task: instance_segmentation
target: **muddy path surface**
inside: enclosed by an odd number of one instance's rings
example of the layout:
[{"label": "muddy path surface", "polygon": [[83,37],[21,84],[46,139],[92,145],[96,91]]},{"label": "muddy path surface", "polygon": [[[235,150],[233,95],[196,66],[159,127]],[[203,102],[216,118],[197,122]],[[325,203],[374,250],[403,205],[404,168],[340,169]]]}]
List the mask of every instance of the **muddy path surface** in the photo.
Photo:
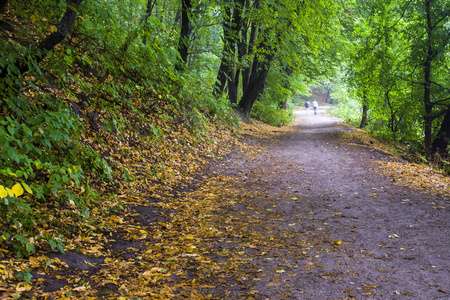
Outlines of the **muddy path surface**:
[{"label": "muddy path surface", "polygon": [[220,288],[215,279],[208,280],[216,285],[209,294],[221,299],[450,299],[450,268],[449,203],[446,197],[397,186],[393,180],[383,175],[374,162],[379,161],[400,161],[389,154],[373,149],[371,145],[345,139],[343,133],[353,130],[321,111],[318,115],[297,111],[298,121],[291,131],[276,134],[271,138],[249,139],[261,148],[256,156],[229,160],[217,174],[238,177],[242,195],[239,201],[231,201],[216,212],[229,227],[241,232],[239,243],[231,237],[214,246],[224,250],[244,253],[238,276],[234,279],[227,278]]}]

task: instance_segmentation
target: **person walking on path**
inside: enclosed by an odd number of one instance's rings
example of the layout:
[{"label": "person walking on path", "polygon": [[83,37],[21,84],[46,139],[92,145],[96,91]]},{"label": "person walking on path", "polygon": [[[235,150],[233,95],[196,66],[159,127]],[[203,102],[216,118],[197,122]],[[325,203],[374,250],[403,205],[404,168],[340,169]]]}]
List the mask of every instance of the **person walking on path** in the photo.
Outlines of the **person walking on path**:
[{"label": "person walking on path", "polygon": [[310,104],[309,100],[306,100],[305,105],[306,110],[306,114],[309,115],[310,105]]},{"label": "person walking on path", "polygon": [[312,104],[313,104],[314,114],[317,115],[318,105],[318,103],[315,99]]}]

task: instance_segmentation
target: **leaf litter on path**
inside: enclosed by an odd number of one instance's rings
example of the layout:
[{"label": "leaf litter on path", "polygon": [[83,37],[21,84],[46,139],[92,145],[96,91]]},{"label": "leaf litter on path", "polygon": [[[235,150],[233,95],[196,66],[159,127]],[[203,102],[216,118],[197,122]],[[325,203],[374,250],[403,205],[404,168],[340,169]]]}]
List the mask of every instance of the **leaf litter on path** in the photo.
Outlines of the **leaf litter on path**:
[{"label": "leaf litter on path", "polygon": [[[13,264],[16,271],[30,269],[35,276],[30,286],[20,283],[10,286],[6,276],[11,276],[9,261],[1,261],[2,280],[0,290],[13,296],[70,299],[281,299],[396,299],[436,298],[449,288],[448,236],[448,214],[446,209],[434,210],[428,206],[431,195],[414,193],[414,185],[406,189],[397,186],[380,174],[385,171],[374,158],[382,156],[383,164],[399,163],[377,152],[374,156],[371,148],[345,139],[347,132],[342,126],[308,127],[298,125],[280,129],[258,124],[243,124],[244,139],[240,149],[207,170],[189,188],[152,190],[153,194],[124,197],[127,207],[121,215],[112,215],[104,220],[113,223],[115,230],[81,236],[71,249],[79,253],[79,265],[69,265],[64,255],[17,261]],[[432,200],[440,203],[445,200],[435,193]],[[443,184],[438,178],[425,183]],[[371,197],[375,187],[378,197]]]}]

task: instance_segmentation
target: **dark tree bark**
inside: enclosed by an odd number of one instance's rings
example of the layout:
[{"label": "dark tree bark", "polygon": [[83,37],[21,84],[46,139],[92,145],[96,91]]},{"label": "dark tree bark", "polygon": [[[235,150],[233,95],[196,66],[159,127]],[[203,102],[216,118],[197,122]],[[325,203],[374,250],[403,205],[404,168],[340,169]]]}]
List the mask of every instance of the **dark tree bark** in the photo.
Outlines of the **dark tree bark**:
[{"label": "dark tree bark", "polygon": [[226,11],[226,17],[223,24],[224,38],[224,43],[221,62],[218,73],[216,82],[213,93],[214,95],[218,95],[224,91],[226,83],[226,77],[229,72],[229,50],[231,42],[229,37],[231,29],[232,16],[232,12],[231,8]]},{"label": "dark tree bark", "polygon": [[8,0],[0,0],[0,15],[3,15],[6,10],[7,4],[8,4]]},{"label": "dark tree bark", "polygon": [[[236,0],[236,6],[234,7],[233,20],[231,28],[231,36],[232,34],[231,40],[232,46],[230,49],[230,57],[234,56],[236,49],[237,43],[239,43],[239,39],[238,35],[241,30],[242,26],[242,15],[244,8],[244,4],[245,0]],[[228,92],[228,98],[232,104],[237,104],[237,91],[239,79],[239,70],[234,71],[235,67],[233,63],[228,69],[229,70],[227,78]],[[229,62],[234,62],[234,57],[233,59]],[[238,50],[238,55],[239,53],[239,47]]]},{"label": "dark tree bark", "polygon": [[328,103],[331,97],[330,96],[330,89],[327,85],[326,90],[327,88],[327,93],[324,99],[324,102],[327,103]]},{"label": "dark tree bark", "polygon": [[437,29],[439,22],[447,18],[449,14],[448,10],[441,13],[437,21],[432,19],[432,12],[434,11],[432,7],[432,0],[425,0],[426,33],[425,55],[423,63],[423,87],[424,85],[423,102],[425,111],[424,118],[424,145],[425,151],[429,154],[431,154],[432,148],[432,122],[438,116],[433,114],[433,108],[435,104],[432,100],[432,63],[440,53],[441,49],[445,49],[445,47],[448,43],[450,39],[450,35],[448,32],[444,39],[439,40],[439,45],[436,47],[436,37],[433,41],[433,34]]},{"label": "dark tree bark", "polygon": [[[256,23],[252,21],[251,27],[250,36],[248,44],[246,50],[244,50],[248,56],[250,56],[255,53],[254,52],[254,45],[258,31],[258,27]],[[250,65],[242,70],[242,78],[243,94],[245,94],[248,89],[249,83],[250,81],[251,71],[253,68],[253,61]],[[259,9],[259,0],[256,0],[254,4],[255,9]],[[246,37],[247,33],[248,28],[245,28],[245,35]]]},{"label": "dark tree bark", "polygon": [[432,144],[432,152],[434,153],[438,153],[442,156],[449,156],[449,152],[447,149],[450,143],[450,106],[447,110],[438,133]]},{"label": "dark tree bark", "polygon": [[236,82],[238,82],[238,78],[236,78],[236,74],[232,71],[234,70],[230,70],[229,75],[227,78],[228,92],[228,96],[230,103],[235,104],[237,104],[237,87]]},{"label": "dark tree bark", "polygon": [[176,67],[178,70],[182,70],[186,66],[188,55],[188,51],[190,43],[190,38],[192,30],[190,19],[190,15],[192,8],[192,4],[191,0],[182,0],[181,15],[181,29],[178,47],[178,51],[180,56],[180,60]]},{"label": "dark tree bark", "polygon": [[[57,31],[52,33],[43,40],[38,46],[34,53],[33,57],[38,65],[46,56],[48,52],[52,50],[57,45],[66,37],[76,18],[77,12],[82,0],[67,0],[67,8],[58,26],[57,27]],[[29,70],[29,63],[20,62],[17,67],[21,75]],[[9,75],[7,70],[1,70],[0,78],[4,78]]]},{"label": "dark tree bark", "polygon": [[[265,85],[267,76],[269,72],[270,66],[275,56],[276,49],[272,49],[272,51],[268,51],[261,60],[253,63],[254,67],[251,72],[250,81],[247,89],[244,93],[239,103],[239,106],[243,111],[248,118],[252,108],[255,102],[260,96],[264,90]],[[256,67],[257,64],[260,67]],[[257,60],[257,58],[254,59]]]},{"label": "dark tree bark", "polygon": [[232,64],[236,50],[237,37],[242,25],[242,12],[244,8],[245,0],[237,0],[234,2],[235,6],[226,11],[226,17],[223,24],[224,36],[224,45],[221,63],[218,73],[216,84],[214,90],[214,96],[224,92],[226,84],[228,83],[228,93],[230,101],[236,103],[237,101],[237,89],[235,81],[235,73]]},{"label": "dark tree bark", "polygon": [[367,114],[369,109],[368,103],[366,95],[366,93],[364,90],[363,95],[363,101],[362,116],[359,128],[363,128],[367,126],[368,124],[367,118]]},{"label": "dark tree bark", "polygon": [[[156,3],[156,0],[148,0],[146,9],[146,13],[142,21],[140,22],[145,22],[145,27],[148,27],[148,23],[147,22],[148,18],[152,15],[153,9]],[[146,35],[144,33],[143,42],[144,44],[148,44],[147,43]]]},{"label": "dark tree bark", "polygon": [[430,73],[431,67],[427,64],[430,62],[426,62],[424,76],[425,81],[424,88],[424,94],[423,99],[425,111],[424,118],[424,146],[426,151],[429,152],[431,147],[432,135],[432,120],[433,122],[432,110],[433,106],[431,102],[431,84]]},{"label": "dark tree bark", "polygon": [[66,37],[75,20],[77,13],[79,7],[82,1],[83,0],[69,0],[67,4],[68,5],[65,13],[57,28],[57,31],[51,34],[39,44],[38,49],[42,51],[42,50],[47,52],[50,51]]}]

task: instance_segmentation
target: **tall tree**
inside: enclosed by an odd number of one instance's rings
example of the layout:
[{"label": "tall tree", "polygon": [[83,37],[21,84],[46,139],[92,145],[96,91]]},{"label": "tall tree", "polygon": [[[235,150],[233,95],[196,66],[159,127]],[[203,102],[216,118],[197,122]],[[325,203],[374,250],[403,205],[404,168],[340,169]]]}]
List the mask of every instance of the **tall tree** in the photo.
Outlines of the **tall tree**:
[{"label": "tall tree", "polygon": [[371,118],[390,131],[393,139],[421,139],[425,150],[429,153],[433,136],[436,132],[436,122],[444,113],[443,109],[448,101],[444,90],[448,87],[448,76],[445,70],[445,54],[448,48],[450,35],[446,27],[449,21],[450,1],[422,0],[390,0],[386,1],[374,0],[356,1],[348,1],[346,9],[355,12],[352,30],[355,37],[353,45],[355,46],[351,61],[350,81],[355,89],[357,95],[365,95],[360,98],[364,108],[370,107]]},{"label": "tall tree", "polygon": [[[66,37],[70,30],[76,18],[78,9],[82,1],[83,0],[67,0],[67,7],[65,12],[60,22],[57,27],[57,30],[46,37],[43,41],[39,43],[32,56],[37,64],[41,62],[45,58],[48,53]],[[21,74],[28,71],[30,67],[31,62],[25,62],[21,61],[17,64],[18,73]],[[7,69],[2,69],[0,73],[0,78],[4,78],[9,75]]]},{"label": "tall tree", "polygon": [[180,56],[181,61],[177,65],[177,69],[180,70],[185,66],[187,62],[189,46],[191,37],[192,27],[190,17],[192,8],[192,4],[191,0],[181,0],[181,28],[178,46],[178,52]]},{"label": "tall tree", "polygon": [[217,79],[214,90],[214,94],[223,93],[228,82],[229,95],[231,103],[236,103],[237,95],[235,81],[236,79],[233,68],[235,59],[236,45],[239,39],[239,33],[242,26],[242,15],[244,12],[244,6],[245,0],[237,0],[224,3],[223,36],[224,34],[223,43],[223,48],[221,62],[217,75]]},{"label": "tall tree", "polygon": [[447,158],[450,154],[450,152],[448,148],[450,144],[450,106],[446,111],[444,118],[442,122],[438,133],[432,144],[432,152],[434,153],[438,153],[442,156]]},{"label": "tall tree", "polygon": [[450,8],[448,1],[445,4],[435,0],[425,0],[421,1],[422,7],[418,8],[425,19],[423,23],[425,32],[424,41],[421,46],[424,47],[418,52],[423,52],[423,83],[424,127],[424,146],[427,151],[431,151],[432,141],[432,125],[433,121],[438,115],[432,111],[437,102],[433,100],[432,93],[435,82],[433,81],[434,73],[438,70],[438,66],[434,63],[435,59],[445,51],[449,42],[450,37],[450,33],[445,25],[449,18]]},{"label": "tall tree", "polygon": [[254,60],[252,64],[252,72],[251,70],[247,88],[244,92],[243,96],[239,102],[239,106],[248,117],[255,102],[260,96],[264,89],[271,64],[276,55],[277,49],[272,47],[267,40],[262,42],[262,46],[261,44],[259,48],[263,50],[264,54],[260,56],[255,56]]},{"label": "tall tree", "polygon": [[[330,44],[326,43],[326,35],[336,33],[336,28],[332,26],[334,20],[336,6],[333,1],[309,2],[308,3],[283,0],[275,1],[263,0],[254,2],[247,20],[242,28],[242,36],[247,37],[248,33],[247,45],[246,57],[248,64],[242,70],[242,96],[238,104],[248,116],[254,103],[262,94],[266,85],[266,80],[276,56],[279,56],[281,65],[287,67],[292,75],[302,73],[309,77],[319,76],[323,74],[319,67],[333,55],[323,56],[323,62],[316,61],[317,57],[321,56],[325,53],[335,53],[333,47],[335,43],[330,39]],[[325,64],[324,70],[330,71],[329,64]],[[285,67],[277,68],[282,71]],[[245,49],[240,51],[245,54]],[[317,71],[308,73],[312,70]]]}]

